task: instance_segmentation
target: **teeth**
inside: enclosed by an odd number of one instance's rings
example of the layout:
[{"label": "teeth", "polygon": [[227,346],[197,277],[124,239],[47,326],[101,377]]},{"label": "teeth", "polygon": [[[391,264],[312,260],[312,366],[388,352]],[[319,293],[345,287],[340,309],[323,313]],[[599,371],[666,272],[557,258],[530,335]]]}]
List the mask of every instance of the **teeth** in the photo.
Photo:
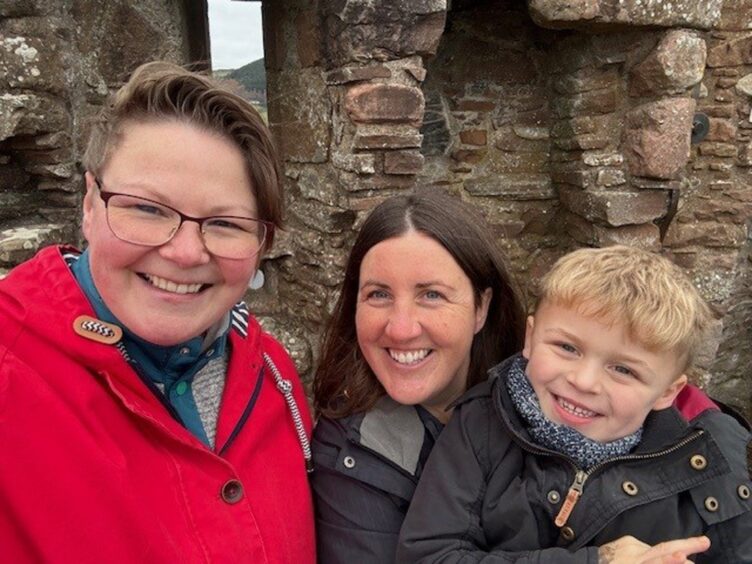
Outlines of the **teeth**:
[{"label": "teeth", "polygon": [[561,407],[568,412],[580,417],[585,417],[589,418],[597,415],[597,413],[574,405],[559,397],[558,402]]},{"label": "teeth", "polygon": [[389,349],[389,353],[392,359],[401,364],[414,364],[424,359],[429,353],[431,349],[421,349],[413,351],[396,351]]},{"label": "teeth", "polygon": [[179,294],[190,294],[197,293],[201,288],[204,285],[200,283],[188,284],[181,284],[152,275],[144,274],[145,278],[154,286],[162,290]]}]

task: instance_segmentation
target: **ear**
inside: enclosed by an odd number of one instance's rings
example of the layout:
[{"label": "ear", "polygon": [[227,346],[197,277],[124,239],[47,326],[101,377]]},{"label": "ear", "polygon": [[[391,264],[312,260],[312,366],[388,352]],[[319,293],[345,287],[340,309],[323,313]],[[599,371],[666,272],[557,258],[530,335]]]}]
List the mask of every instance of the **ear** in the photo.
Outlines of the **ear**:
[{"label": "ear", "polygon": [[673,381],[662,395],[658,398],[653,406],[653,410],[659,410],[667,408],[673,404],[676,397],[688,382],[688,377],[684,374],[682,374]]},{"label": "ear", "polygon": [[480,299],[480,303],[476,309],[475,316],[475,323],[474,334],[476,334],[484,327],[493,293],[492,288],[488,287],[481,294]]},{"label": "ear", "polygon": [[93,173],[87,170],[83,178],[85,178],[86,192],[83,201],[83,209],[82,230],[85,238],[89,241],[89,233],[91,232],[92,228],[95,200],[98,188]]},{"label": "ear", "polygon": [[522,354],[525,359],[529,360],[532,343],[532,337],[534,326],[534,315],[527,316],[526,326],[524,347],[523,348]]}]

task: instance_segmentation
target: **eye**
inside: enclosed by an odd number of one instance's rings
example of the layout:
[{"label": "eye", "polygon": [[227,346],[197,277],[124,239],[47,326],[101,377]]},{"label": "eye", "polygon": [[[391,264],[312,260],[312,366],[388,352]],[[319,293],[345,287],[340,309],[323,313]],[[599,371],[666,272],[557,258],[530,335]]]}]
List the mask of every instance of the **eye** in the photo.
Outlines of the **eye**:
[{"label": "eye", "polygon": [[213,230],[226,230],[249,231],[248,226],[239,221],[235,221],[230,218],[216,217],[218,218],[211,218],[205,221],[205,228]]},{"label": "eye", "polygon": [[142,203],[137,203],[130,206],[133,211],[143,215],[164,216],[166,215],[166,210],[161,207],[157,205],[146,203],[140,202]]},{"label": "eye", "polygon": [[617,373],[621,375],[628,376],[636,377],[637,375],[632,369],[626,366],[622,365],[614,365],[612,369]]},{"label": "eye", "polygon": [[424,296],[427,299],[433,301],[439,300],[443,300],[445,298],[443,294],[441,292],[434,290],[429,289],[425,291]]},{"label": "eye", "polygon": [[385,290],[381,289],[375,289],[368,291],[365,295],[365,300],[383,300],[388,299],[389,295]]},{"label": "eye", "polygon": [[564,342],[562,343],[558,343],[557,345],[559,348],[567,353],[573,354],[577,352],[577,351],[576,347],[568,343]]}]

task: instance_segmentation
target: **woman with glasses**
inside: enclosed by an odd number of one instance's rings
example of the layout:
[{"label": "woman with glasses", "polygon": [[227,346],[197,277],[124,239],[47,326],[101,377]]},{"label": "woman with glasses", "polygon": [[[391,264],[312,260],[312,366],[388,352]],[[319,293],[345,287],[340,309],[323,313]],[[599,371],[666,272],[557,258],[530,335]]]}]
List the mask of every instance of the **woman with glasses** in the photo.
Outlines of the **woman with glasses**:
[{"label": "woman with glasses", "polygon": [[0,546],[4,561],[213,562],[302,563],[315,561],[312,508],[308,486],[310,418],[294,366],[280,344],[262,330],[241,301],[249,286],[258,287],[260,260],[281,221],[282,192],[278,160],[267,129],[252,106],[204,77],[167,63],[150,63],[139,68],[102,111],[93,128],[83,161],[86,169],[82,227],[88,245],[83,253],[67,246],[47,248],[0,281]]}]

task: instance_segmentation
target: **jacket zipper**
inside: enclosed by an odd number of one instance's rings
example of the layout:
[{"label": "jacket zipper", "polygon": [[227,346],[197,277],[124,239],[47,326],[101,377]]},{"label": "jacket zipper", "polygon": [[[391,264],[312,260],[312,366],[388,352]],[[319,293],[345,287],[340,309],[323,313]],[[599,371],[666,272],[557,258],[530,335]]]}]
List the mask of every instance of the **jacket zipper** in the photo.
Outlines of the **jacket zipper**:
[{"label": "jacket zipper", "polygon": [[[693,433],[676,444],[666,449],[650,453],[635,455],[627,455],[615,457],[601,462],[585,471],[579,468],[574,461],[567,457],[565,457],[575,471],[575,476],[560,510],[556,517],[554,522],[556,526],[560,528],[564,527],[575,506],[583,493],[584,485],[587,479],[603,468],[614,463],[624,461],[644,460],[656,458],[669,454],[679,449],[692,442],[704,434],[704,430],[698,430]],[[555,452],[550,455],[556,456]]]}]

